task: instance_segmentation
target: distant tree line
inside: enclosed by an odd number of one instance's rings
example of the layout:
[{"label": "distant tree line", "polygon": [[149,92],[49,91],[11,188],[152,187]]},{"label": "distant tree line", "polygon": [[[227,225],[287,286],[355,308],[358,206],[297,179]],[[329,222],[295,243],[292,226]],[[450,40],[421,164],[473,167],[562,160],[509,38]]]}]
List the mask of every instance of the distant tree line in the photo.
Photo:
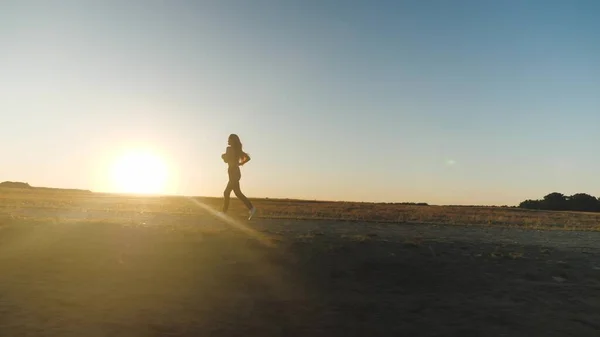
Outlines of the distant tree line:
[{"label": "distant tree line", "polygon": [[392,202],[394,203],[389,203],[387,204],[400,205],[404,205],[421,206],[429,206],[429,204],[424,202]]},{"label": "distant tree line", "polygon": [[32,186],[28,183],[24,182],[9,181],[0,182],[0,188],[21,189],[35,190],[44,191],[70,192],[76,192],[93,193],[89,190],[75,189],[49,188],[51,187],[36,187]]},{"label": "distant tree line", "polygon": [[526,200],[520,203],[519,207],[526,209],[546,210],[565,211],[577,211],[596,212],[600,212],[600,199],[585,193],[579,193],[569,196],[556,192],[554,192],[547,195],[541,200]]},{"label": "distant tree line", "polygon": [[4,181],[0,183],[0,187],[13,188],[29,189],[33,188],[32,186],[27,183],[23,182]]}]

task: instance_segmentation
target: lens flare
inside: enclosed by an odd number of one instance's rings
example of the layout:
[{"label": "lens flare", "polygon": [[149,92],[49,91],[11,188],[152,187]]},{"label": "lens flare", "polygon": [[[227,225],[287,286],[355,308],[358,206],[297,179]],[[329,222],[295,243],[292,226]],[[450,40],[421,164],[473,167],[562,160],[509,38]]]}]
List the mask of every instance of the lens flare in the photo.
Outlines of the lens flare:
[{"label": "lens flare", "polygon": [[165,192],[169,174],[168,168],[164,160],[159,156],[150,151],[138,150],[133,150],[124,153],[114,161],[110,173],[111,177],[112,191],[120,193],[153,194],[160,194]]}]

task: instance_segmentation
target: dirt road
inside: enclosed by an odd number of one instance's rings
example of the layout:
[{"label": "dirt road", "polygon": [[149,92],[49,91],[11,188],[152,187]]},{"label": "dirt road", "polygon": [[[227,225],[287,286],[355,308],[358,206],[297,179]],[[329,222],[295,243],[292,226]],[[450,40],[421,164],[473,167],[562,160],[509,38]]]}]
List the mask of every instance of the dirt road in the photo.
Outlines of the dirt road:
[{"label": "dirt road", "polygon": [[600,336],[600,233],[511,230],[498,228],[363,224],[359,223],[262,220],[250,222],[251,228],[273,245],[266,246],[247,233],[234,229],[208,215],[184,224],[167,221],[150,225],[86,222],[8,225],[0,228],[0,336],[374,336]]}]

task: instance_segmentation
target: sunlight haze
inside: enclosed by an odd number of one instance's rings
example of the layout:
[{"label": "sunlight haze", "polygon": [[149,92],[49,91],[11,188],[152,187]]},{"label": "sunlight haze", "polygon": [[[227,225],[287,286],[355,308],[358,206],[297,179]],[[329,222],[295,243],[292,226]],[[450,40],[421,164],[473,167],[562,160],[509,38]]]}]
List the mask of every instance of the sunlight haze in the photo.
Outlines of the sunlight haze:
[{"label": "sunlight haze", "polygon": [[126,193],[157,194],[166,194],[176,192],[176,189],[169,190],[167,183],[169,179],[173,179],[173,172],[170,172],[167,165],[163,159],[147,150],[130,150],[123,153],[116,159],[112,165],[110,175],[110,184],[106,186],[99,185],[95,190],[105,190],[113,192]]},{"label": "sunlight haze", "polygon": [[227,182],[227,168],[221,159],[230,133],[237,133],[252,160],[242,168],[242,188],[248,197],[293,198],[359,201],[426,202],[433,204],[511,205],[552,192],[599,194],[597,146],[600,142],[600,1],[242,1],[20,1],[0,2],[0,105],[3,161],[0,180],[23,181],[38,186],[91,189],[95,191],[221,196]]}]

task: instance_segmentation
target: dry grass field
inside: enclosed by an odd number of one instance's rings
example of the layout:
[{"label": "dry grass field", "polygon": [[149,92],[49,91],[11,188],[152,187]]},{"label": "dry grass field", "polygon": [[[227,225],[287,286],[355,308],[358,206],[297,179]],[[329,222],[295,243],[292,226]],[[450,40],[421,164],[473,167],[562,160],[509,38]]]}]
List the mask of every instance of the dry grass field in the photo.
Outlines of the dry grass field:
[{"label": "dry grass field", "polygon": [[0,189],[0,336],[599,336],[600,332],[600,250],[599,215],[583,213],[528,211],[511,208],[427,206],[270,200],[257,200],[258,217],[248,222],[241,204],[233,198],[232,218],[220,218],[206,209],[219,208],[221,199],[203,198],[122,196],[54,191]]},{"label": "dry grass field", "polygon": [[[377,203],[337,202],[318,201],[257,199],[253,201],[259,210],[256,218],[277,219],[352,221],[383,223],[405,223],[418,224],[498,226],[516,228],[572,230],[585,231],[600,231],[600,213],[538,211],[504,207],[434,206]],[[5,189],[0,188],[0,214],[17,219],[40,220],[71,220],[112,218],[121,217],[134,221],[151,221],[164,215],[187,217],[206,213],[203,209],[198,207],[191,199],[195,199],[217,210],[221,208],[222,198],[149,197],[102,194],[64,192],[60,191]],[[245,215],[245,210],[242,204],[234,197],[232,201],[231,214]]]}]

